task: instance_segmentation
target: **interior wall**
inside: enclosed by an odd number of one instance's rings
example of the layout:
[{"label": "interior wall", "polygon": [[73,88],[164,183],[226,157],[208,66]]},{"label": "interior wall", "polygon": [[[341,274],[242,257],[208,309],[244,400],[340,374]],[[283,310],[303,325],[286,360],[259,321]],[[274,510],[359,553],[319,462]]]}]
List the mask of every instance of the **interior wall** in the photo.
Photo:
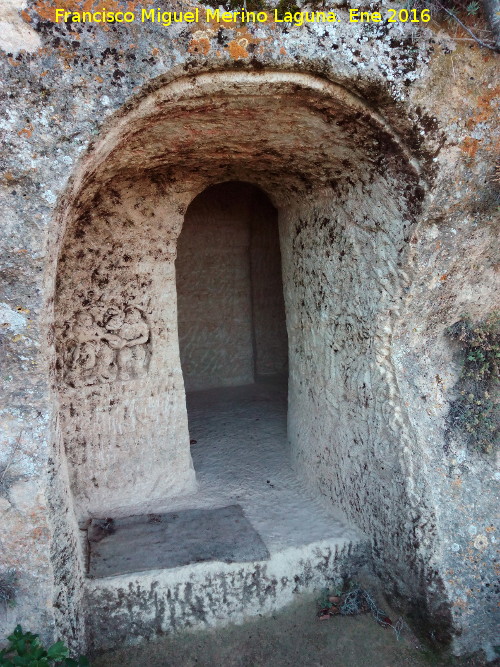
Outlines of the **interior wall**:
[{"label": "interior wall", "polygon": [[212,187],[200,194],[189,206],[178,243],[176,264],[179,342],[182,368],[187,391],[220,386],[242,385],[253,382],[254,374],[253,361],[251,283],[249,255],[250,238],[249,187],[242,184],[221,184]]},{"label": "interior wall", "polygon": [[143,174],[142,178],[118,179],[96,195],[88,208],[80,210],[68,229],[59,262],[56,291],[55,315],[60,431],[68,461],[70,482],[78,518],[115,516],[156,509],[156,502],[191,491],[195,488],[195,476],[190,454],[184,387],[178,356],[175,274],[174,265],[176,240],[182,224],[182,215],[178,212],[179,200],[173,206],[166,181]]},{"label": "interior wall", "polygon": [[286,375],[288,368],[288,341],[286,325],[278,218],[277,211],[266,196],[254,196],[252,202],[250,259],[251,267],[254,338],[255,372],[257,377],[276,375]]},{"label": "interior wall", "polygon": [[400,267],[406,263],[408,233],[411,226],[412,209],[405,197],[396,194],[396,175],[375,176],[372,183],[345,189],[285,208],[280,213],[284,283],[290,351],[288,430],[296,470],[316,492],[342,510],[345,516],[373,538],[375,565],[390,572],[391,588],[404,597],[418,596],[424,606],[425,589],[415,592],[416,573],[424,567],[416,548],[427,523],[436,520],[424,511],[423,497],[427,484],[424,468],[417,470],[412,467],[409,452],[415,441],[399,392],[391,357],[392,339],[398,332],[394,330],[408,277]]},{"label": "interior wall", "polygon": [[195,198],[189,207],[178,243],[176,265],[180,356],[186,391],[253,383],[256,375],[282,374],[286,369],[287,345],[278,228],[276,210],[261,190],[247,183],[227,182],[210,187]]}]

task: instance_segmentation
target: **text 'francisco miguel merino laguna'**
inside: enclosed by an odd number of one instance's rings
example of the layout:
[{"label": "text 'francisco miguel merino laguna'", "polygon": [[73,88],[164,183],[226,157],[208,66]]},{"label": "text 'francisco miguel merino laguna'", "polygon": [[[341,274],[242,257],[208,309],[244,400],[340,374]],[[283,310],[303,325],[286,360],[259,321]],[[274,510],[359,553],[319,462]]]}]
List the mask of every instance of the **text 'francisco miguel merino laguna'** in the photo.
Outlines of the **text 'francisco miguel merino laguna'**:
[{"label": "text 'francisco miguel merino laguna'", "polygon": [[[305,23],[334,23],[342,21],[333,11],[313,11],[285,12],[281,16],[277,9],[272,13],[264,11],[255,12],[243,10],[227,12],[216,9],[206,8],[202,17],[198,8],[193,11],[181,12],[162,11],[161,9],[142,9],[140,14],[130,11],[109,11],[105,9],[93,12],[84,11],[80,12],[69,11],[58,7],[55,11],[56,22],[87,23],[131,23],[135,21],[156,23],[166,27],[176,23],[197,23],[201,21],[223,23],[265,23],[272,21],[279,23],[289,23],[299,26]],[[350,9],[348,22],[353,23],[369,22],[380,23],[385,19],[388,23],[405,22],[409,21],[413,23],[426,22],[430,20],[429,10],[424,10],[388,9],[387,17],[376,11],[367,12],[356,9]]]}]

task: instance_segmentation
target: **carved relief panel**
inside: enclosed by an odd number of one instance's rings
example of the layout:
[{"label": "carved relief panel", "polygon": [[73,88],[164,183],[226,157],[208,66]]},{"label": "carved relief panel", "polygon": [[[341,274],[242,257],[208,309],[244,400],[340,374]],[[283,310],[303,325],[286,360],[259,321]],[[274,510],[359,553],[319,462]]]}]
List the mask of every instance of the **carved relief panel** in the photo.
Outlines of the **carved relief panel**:
[{"label": "carved relief panel", "polygon": [[147,372],[151,355],[151,338],[150,327],[142,310],[132,305],[109,305],[101,316],[91,309],[77,310],[65,328],[60,353],[60,366],[65,382],[73,387],[93,385],[117,381],[125,381],[139,378]]}]

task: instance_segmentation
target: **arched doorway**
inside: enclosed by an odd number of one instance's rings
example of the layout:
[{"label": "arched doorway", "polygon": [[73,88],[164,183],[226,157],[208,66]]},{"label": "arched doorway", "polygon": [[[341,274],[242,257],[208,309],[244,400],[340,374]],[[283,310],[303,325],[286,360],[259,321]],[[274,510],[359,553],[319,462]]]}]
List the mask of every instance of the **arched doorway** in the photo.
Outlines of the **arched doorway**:
[{"label": "arched doorway", "polygon": [[[419,168],[402,139],[380,115],[342,87],[310,74],[287,72],[222,72],[197,75],[196,84],[184,77],[158,90],[153,103],[147,96],[98,143],[74,179],[60,223],[64,231],[56,270],[54,319],[59,410],[56,440],[67,454],[69,477],[78,519],[157,510],[169,499],[194,490],[194,473],[190,456],[184,380],[179,354],[176,275],[177,243],[190,202],[212,182],[252,182],[264,189],[278,208],[289,353],[288,432],[295,468],[317,493],[327,496],[365,529],[370,529],[374,483],[366,484],[365,470],[376,479],[390,469],[400,473],[399,449],[385,444],[402,440],[405,427],[395,406],[396,385],[387,352],[406,274],[400,269],[420,201]],[[245,374],[226,383],[250,382],[252,361],[247,353]],[[388,406],[395,418],[389,422],[379,406]],[[386,447],[366,464],[366,452]],[[141,336],[131,336],[133,328],[141,328]],[[225,379],[212,377],[212,388]],[[395,504],[402,488],[394,486]]]},{"label": "arched doorway", "polygon": [[242,182],[229,182],[210,187],[195,198],[187,210],[177,249],[176,274],[180,355],[186,391],[251,384],[259,379],[286,379],[287,365],[287,339],[281,268],[277,211],[264,193],[257,187]]},{"label": "arched doorway", "polygon": [[[272,507],[263,513],[253,501],[253,490],[267,491],[279,479],[283,488],[289,480],[289,451],[286,434],[288,346],[277,211],[262,189],[245,182],[231,181],[209,187],[197,196],[188,207],[177,245],[176,275],[179,348],[185,388],[192,456],[200,490],[195,506],[240,504],[266,535],[262,515],[272,513]],[[172,507],[183,507],[187,500],[172,501]]]},{"label": "arched doorway", "polygon": [[[270,476],[272,447],[234,449],[243,432],[251,432],[259,416],[244,417],[216,453],[217,462],[234,461],[233,467],[217,478],[210,460],[203,475],[195,459],[200,494],[196,494],[190,449],[185,387],[179,347],[176,274],[177,244],[190,202],[211,183],[251,181],[264,189],[278,208],[289,357],[288,433],[294,469],[316,495],[323,497],[369,535],[383,535],[386,556],[402,581],[411,580],[414,546],[401,540],[408,503],[402,443],[411,436],[391,356],[391,343],[408,277],[409,235],[419,213],[423,193],[417,163],[403,139],[377,111],[340,86],[313,75],[289,72],[220,72],[179,79],[138,102],[96,146],[76,177],[60,227],[65,230],[58,261],[55,295],[55,329],[59,415],[56,445],[66,450],[69,477],[77,518],[144,516],[181,509],[216,508],[241,501],[241,477],[248,481],[244,511],[276,558],[274,574],[292,590],[291,571],[308,568],[313,556],[281,571],[279,549],[314,544],[332,530],[332,520],[318,521],[322,505],[315,499],[296,502],[300,492],[297,477],[281,456],[279,483]],[[207,391],[221,386],[236,399],[236,384],[255,379],[254,316],[241,329],[248,342],[243,374],[227,379],[221,373],[205,374]],[[350,531],[343,526],[329,537],[347,539]],[[133,342],[134,354],[118,353]],[[248,473],[259,471],[259,485]],[[134,326],[145,333],[131,338]],[[288,506],[279,496],[285,488]],[[216,482],[210,488],[203,483],[210,478]],[[327,547],[336,554],[338,542]]]}]

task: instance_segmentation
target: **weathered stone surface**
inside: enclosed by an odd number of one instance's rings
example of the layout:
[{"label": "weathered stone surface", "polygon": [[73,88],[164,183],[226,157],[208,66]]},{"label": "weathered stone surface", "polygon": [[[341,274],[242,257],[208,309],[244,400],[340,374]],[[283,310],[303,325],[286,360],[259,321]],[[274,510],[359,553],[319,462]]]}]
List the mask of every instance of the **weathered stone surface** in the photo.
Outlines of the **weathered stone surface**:
[{"label": "weathered stone surface", "polygon": [[114,521],[109,535],[100,529],[99,521],[95,522],[97,534],[92,536],[89,529],[90,550],[89,565],[89,575],[94,578],[102,578],[151,570],[166,569],[207,561],[219,561],[229,563],[239,563],[268,560],[270,555],[258,534],[244,515],[240,505],[233,505],[214,509],[193,509],[163,514],[136,516]]},{"label": "weathered stone surface", "polygon": [[[89,615],[87,626],[89,648],[94,651],[108,650],[126,643],[136,643],[153,638],[157,635],[187,628],[200,628],[220,625],[228,619],[237,623],[253,615],[270,613],[291,602],[297,594],[326,587],[345,575],[355,574],[364,555],[364,548],[347,546],[334,549],[326,542],[288,550],[271,556],[270,560],[247,563],[234,563],[208,562],[192,566],[91,580],[86,589],[86,605],[95,611]],[[123,598],[127,598],[127,605],[123,605]]]},{"label": "weathered stone surface", "polygon": [[[445,441],[445,420],[458,370],[458,356],[443,332],[466,310],[479,319],[498,305],[498,225],[495,172],[497,86],[496,56],[425,28],[412,39],[411,26],[309,25],[305,28],[196,26],[141,24],[101,27],[54,25],[47,3],[32,1],[21,16],[19,2],[6,5],[0,19],[10,23],[0,47],[3,155],[0,172],[2,232],[2,383],[0,472],[2,505],[0,527],[1,565],[19,570],[18,604],[0,623],[4,635],[16,621],[48,635],[61,632],[76,647],[84,642],[86,611],[83,554],[77,521],[107,507],[125,513],[140,496],[154,502],[192,488],[193,480],[176,327],[175,246],[188,205],[207,185],[241,179],[261,187],[278,208],[290,363],[289,435],[297,468],[315,491],[337,506],[372,539],[375,566],[391,592],[417,610],[457,652],[491,648],[493,630],[494,468],[490,458]],[[95,385],[66,380],[65,340],[76,311],[87,308],[99,322],[111,308],[135,308],[132,324],[144,332],[133,355],[113,357]],[[83,344],[84,374],[93,342],[77,331],[69,355]],[[110,637],[120,638],[125,630],[118,610]],[[131,342],[142,336],[119,335],[120,326],[109,334]],[[116,595],[92,590],[87,599]],[[153,588],[137,604],[154,600]],[[101,627],[92,619],[94,638]]]},{"label": "weathered stone surface", "polygon": [[29,25],[20,14],[20,10],[25,10],[27,4],[27,0],[4,0],[0,9],[0,47],[3,51],[12,53],[17,55],[18,51],[33,52],[38,50],[41,46],[41,41],[39,36]]}]

